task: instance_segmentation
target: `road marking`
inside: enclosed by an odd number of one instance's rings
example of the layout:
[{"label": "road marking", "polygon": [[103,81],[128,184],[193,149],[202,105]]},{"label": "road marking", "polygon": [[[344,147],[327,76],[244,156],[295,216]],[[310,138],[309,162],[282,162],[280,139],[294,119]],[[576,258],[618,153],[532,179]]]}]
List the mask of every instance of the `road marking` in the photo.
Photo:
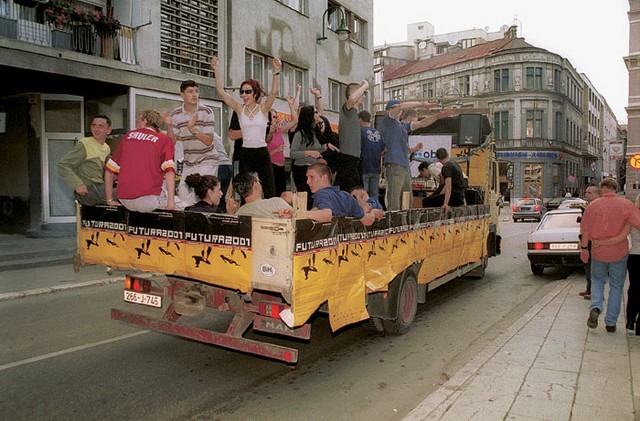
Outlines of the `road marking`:
[{"label": "road marking", "polygon": [[68,349],[54,352],[6,364],[0,366],[0,371],[28,364],[45,360],[72,353],[115,342],[132,338],[144,334],[150,333],[150,330],[143,330],[97,342],[87,344],[70,348]]}]

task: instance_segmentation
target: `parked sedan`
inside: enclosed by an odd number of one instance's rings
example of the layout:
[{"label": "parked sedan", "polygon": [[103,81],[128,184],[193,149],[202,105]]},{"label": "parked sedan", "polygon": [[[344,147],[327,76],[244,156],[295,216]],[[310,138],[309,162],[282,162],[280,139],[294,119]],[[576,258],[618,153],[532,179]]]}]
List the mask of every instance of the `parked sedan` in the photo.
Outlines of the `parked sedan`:
[{"label": "parked sedan", "polygon": [[541,222],[529,236],[527,247],[527,254],[533,274],[542,275],[545,267],[564,266],[581,266],[580,254],[581,250],[579,241],[581,210],[569,208],[547,212]]},{"label": "parked sedan", "polygon": [[518,200],[513,207],[512,211],[513,211],[512,217],[514,222],[521,220],[528,219],[534,219],[540,221],[545,213],[546,209],[541,199],[535,198],[527,198]]},{"label": "parked sedan", "polygon": [[553,198],[546,202],[546,207],[548,211],[558,209],[561,204],[565,201],[571,199],[566,197],[562,196],[564,197],[557,197]]}]

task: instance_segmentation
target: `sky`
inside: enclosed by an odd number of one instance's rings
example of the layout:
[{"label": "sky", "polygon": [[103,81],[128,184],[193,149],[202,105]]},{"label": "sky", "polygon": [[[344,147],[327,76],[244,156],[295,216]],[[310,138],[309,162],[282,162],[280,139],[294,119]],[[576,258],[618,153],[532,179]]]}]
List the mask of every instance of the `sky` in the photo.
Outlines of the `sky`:
[{"label": "sky", "polygon": [[627,13],[630,8],[627,0],[415,0],[373,0],[374,10],[374,23],[373,27],[374,45],[407,41],[407,24],[428,21],[435,27],[435,34],[442,34],[476,28],[489,27],[489,32],[498,31],[502,25],[518,25],[518,37],[523,37],[528,43],[567,58],[578,72],[586,75],[596,89],[605,99],[620,124],[627,124],[626,108],[628,101],[628,74],[623,58],[629,54],[629,23]]}]

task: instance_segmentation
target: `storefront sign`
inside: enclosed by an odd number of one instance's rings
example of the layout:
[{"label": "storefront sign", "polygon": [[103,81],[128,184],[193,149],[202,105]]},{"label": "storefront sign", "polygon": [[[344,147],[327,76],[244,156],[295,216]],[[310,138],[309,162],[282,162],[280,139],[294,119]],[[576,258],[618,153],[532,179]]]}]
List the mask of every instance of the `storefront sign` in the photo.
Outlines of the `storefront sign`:
[{"label": "storefront sign", "polygon": [[536,159],[560,159],[560,152],[544,151],[504,151],[502,152],[497,152],[497,158],[507,158]]}]

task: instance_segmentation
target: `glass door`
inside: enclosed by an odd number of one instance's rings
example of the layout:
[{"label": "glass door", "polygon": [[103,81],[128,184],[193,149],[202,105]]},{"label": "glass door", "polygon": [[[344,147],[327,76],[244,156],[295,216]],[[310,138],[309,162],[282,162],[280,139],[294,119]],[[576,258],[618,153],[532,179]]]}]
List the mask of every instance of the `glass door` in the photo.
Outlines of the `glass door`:
[{"label": "glass door", "polygon": [[64,95],[43,94],[42,115],[42,169],[43,219],[45,223],[66,223],[75,222],[76,211],[73,191],[59,176],[57,166],[60,159],[66,154],[85,133],[84,122],[84,108],[83,97]]}]

